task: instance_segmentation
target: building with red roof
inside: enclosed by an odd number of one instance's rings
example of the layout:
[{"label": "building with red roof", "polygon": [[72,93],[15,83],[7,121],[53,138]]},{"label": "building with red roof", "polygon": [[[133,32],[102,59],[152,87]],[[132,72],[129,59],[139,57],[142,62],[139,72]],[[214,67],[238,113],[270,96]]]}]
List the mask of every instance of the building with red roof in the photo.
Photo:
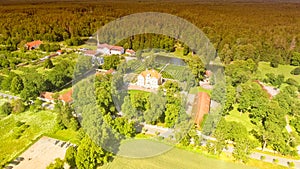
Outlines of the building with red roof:
[{"label": "building with red roof", "polygon": [[109,45],[105,43],[103,44],[99,44],[97,47],[97,51],[98,51],[106,55],[112,55],[114,54],[119,55],[124,54],[124,48],[120,46],[117,46]]},{"label": "building with red roof", "polygon": [[[69,90],[66,92],[60,95],[59,95],[57,99],[61,101],[65,104],[67,103],[71,103],[73,101],[72,97],[73,89],[72,89],[70,90]],[[42,92],[39,98],[40,99],[43,101],[52,103],[56,103],[55,102],[56,99],[52,96],[54,96],[54,93],[50,92]]]},{"label": "building with red roof", "polygon": [[125,54],[127,54],[131,56],[135,55],[136,54],[134,50],[130,49],[126,49]]},{"label": "building with red roof", "polygon": [[196,95],[195,99],[196,103],[195,104],[195,117],[194,121],[198,128],[199,126],[200,128],[200,123],[202,122],[204,115],[209,113],[210,108],[210,104],[211,100],[209,94],[205,92],[200,92]]},{"label": "building with red roof", "polygon": [[43,42],[39,40],[35,41],[34,41],[26,43],[26,45],[25,45],[28,50],[32,50],[38,48]]}]

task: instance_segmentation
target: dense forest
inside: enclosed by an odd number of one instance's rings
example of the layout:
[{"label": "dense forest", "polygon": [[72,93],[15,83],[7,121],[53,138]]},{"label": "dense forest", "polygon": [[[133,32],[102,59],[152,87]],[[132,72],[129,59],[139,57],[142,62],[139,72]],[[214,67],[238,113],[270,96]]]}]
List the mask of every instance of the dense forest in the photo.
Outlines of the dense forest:
[{"label": "dense forest", "polygon": [[[251,58],[255,61],[270,61],[275,60],[283,64],[290,64],[293,53],[300,50],[299,44],[300,36],[299,31],[300,19],[299,4],[285,3],[261,3],[257,4],[251,3],[199,3],[195,2],[185,3],[177,1],[173,2],[158,2],[138,1],[122,2],[124,1],[110,2],[89,1],[87,2],[74,3],[60,2],[62,3],[49,2],[27,3],[18,5],[14,4],[3,4],[0,8],[1,15],[0,44],[1,50],[15,50],[29,41],[38,39],[51,42],[70,40],[80,37],[86,37],[90,36],[107,23],[119,17],[134,13],[152,11],[169,13],[186,19],[201,29],[208,37],[214,45],[221,58],[226,64],[233,60],[243,60]],[[140,41],[142,38],[133,38]],[[166,40],[159,38],[153,38],[159,40]]]}]

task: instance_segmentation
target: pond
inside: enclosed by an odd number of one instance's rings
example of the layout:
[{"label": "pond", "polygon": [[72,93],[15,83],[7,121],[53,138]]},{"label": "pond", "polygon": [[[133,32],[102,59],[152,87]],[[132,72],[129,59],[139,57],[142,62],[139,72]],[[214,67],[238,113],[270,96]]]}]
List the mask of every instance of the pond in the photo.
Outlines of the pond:
[{"label": "pond", "polygon": [[179,66],[185,66],[186,64],[182,59],[173,57],[166,56],[160,55],[158,54],[157,56],[156,54],[155,61],[160,63],[163,64],[169,64],[167,63]]}]

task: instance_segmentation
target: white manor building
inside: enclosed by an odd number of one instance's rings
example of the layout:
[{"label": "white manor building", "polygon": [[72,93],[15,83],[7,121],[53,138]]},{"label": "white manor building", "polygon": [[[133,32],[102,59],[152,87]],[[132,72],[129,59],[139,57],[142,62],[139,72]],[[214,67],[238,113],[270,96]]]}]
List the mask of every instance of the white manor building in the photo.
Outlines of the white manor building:
[{"label": "white manor building", "polygon": [[153,70],[148,70],[141,72],[142,73],[138,75],[136,85],[138,85],[138,86],[150,89],[157,89],[162,83],[162,78],[161,74],[156,71],[157,70],[151,69]]}]

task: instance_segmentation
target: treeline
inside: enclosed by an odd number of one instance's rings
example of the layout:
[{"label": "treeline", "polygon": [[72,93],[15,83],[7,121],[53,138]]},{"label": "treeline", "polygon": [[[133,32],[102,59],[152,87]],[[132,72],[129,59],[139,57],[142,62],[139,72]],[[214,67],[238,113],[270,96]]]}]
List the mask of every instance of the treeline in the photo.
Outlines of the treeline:
[{"label": "treeline", "polygon": [[[18,45],[22,40],[29,41],[36,39],[44,40],[52,42],[69,40],[71,38],[86,37],[90,36],[98,29],[113,19],[133,13],[152,11],[170,13],[188,20],[202,30],[209,38],[214,45],[222,60],[226,63],[236,60],[252,59],[256,62],[277,60],[282,64],[290,64],[293,53],[300,50],[299,43],[300,38],[299,31],[299,14],[298,10],[299,4],[278,3],[254,4],[233,3],[229,4],[219,4],[205,3],[201,4],[193,2],[164,2],[158,3],[129,1],[127,2],[99,2],[87,1],[87,3],[74,3],[70,4],[65,2],[57,3],[52,3],[51,6],[40,3],[31,5],[24,4],[20,5],[1,6],[0,11],[3,15],[1,15],[0,23],[3,27],[0,31],[0,42],[2,50],[16,50]],[[143,35],[134,37],[135,43],[131,44],[127,42],[123,45],[137,49],[146,46],[150,35]],[[159,47],[169,43],[163,38],[158,40],[160,43]]]}]

